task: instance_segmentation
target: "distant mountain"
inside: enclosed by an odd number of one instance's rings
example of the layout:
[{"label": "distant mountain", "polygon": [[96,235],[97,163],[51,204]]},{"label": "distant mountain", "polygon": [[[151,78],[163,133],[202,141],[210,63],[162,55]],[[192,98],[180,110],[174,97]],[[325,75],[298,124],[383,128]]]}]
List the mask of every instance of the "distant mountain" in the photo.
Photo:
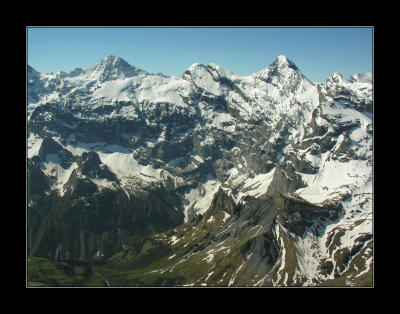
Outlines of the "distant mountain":
[{"label": "distant mountain", "polygon": [[129,64],[122,58],[110,55],[104,58],[98,63],[87,70],[85,74],[90,77],[95,77],[98,81],[103,82],[112,80],[121,79],[132,77],[143,74],[147,74],[148,73],[140,69]]},{"label": "distant mountain", "polygon": [[370,83],[372,83],[372,72],[368,72],[366,73],[358,73],[354,75],[350,76],[349,81],[352,82]]},{"label": "distant mountain", "polygon": [[[372,194],[373,130],[372,73],[356,74],[347,79],[335,72],[324,82],[313,85],[290,59],[280,55],[267,67],[249,76],[240,76],[216,64],[193,64],[180,76],[167,76],[149,73],[131,65],[121,58],[109,56],[87,69],[77,69],[69,73],[41,74],[28,65],[27,72],[28,103],[27,107],[28,203],[28,254],[59,260],[103,261],[120,272],[113,280],[123,285],[274,285],[372,285]],[[129,269],[152,268],[152,275],[138,270],[136,277],[128,274]]]}]

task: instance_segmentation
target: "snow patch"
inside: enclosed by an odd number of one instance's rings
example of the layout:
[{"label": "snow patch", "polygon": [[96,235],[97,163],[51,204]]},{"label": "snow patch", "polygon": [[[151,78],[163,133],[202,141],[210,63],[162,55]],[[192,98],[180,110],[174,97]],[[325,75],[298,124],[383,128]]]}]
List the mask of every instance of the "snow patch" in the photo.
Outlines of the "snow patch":
[{"label": "snow patch", "polygon": [[33,156],[38,155],[43,139],[37,135],[31,132],[27,140],[27,148],[28,158],[32,158]]},{"label": "snow patch", "polygon": [[227,219],[229,219],[231,215],[225,211],[224,212],[224,216],[222,222],[223,223],[225,223]]},{"label": "snow patch", "polygon": [[174,235],[173,235],[170,240],[171,244],[173,245],[180,241],[181,239],[178,238]]},{"label": "snow patch", "polygon": [[185,218],[185,222],[189,221],[188,220],[188,213],[189,209],[195,210],[193,211],[198,214],[203,214],[207,211],[211,204],[214,195],[218,190],[221,183],[209,176],[207,181],[205,183],[201,183],[201,189],[197,188],[197,187],[185,192],[184,196],[185,202],[184,208]]}]

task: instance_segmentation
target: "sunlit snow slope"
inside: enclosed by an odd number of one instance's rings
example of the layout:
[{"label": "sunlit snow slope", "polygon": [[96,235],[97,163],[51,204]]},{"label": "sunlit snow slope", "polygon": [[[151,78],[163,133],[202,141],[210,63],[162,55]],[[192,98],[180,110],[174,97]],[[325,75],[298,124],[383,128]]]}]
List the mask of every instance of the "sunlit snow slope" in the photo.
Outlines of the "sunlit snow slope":
[{"label": "sunlit snow slope", "polygon": [[[360,243],[360,236],[372,235],[372,172],[373,154],[372,73],[356,74],[347,79],[336,72],[324,82],[314,84],[308,80],[291,60],[281,55],[267,67],[249,76],[240,76],[214,63],[206,65],[195,63],[180,76],[155,75],[130,65],[121,58],[110,55],[88,69],[77,69],[68,73],[42,74],[28,66],[27,124],[28,200],[32,224],[29,228],[29,250],[53,258],[79,257],[83,260],[105,252],[110,255],[125,244],[128,238],[165,230],[207,213],[217,192],[224,187],[236,207],[245,203],[247,198],[266,199],[275,195],[302,200],[316,206],[341,205],[340,213],[327,219],[315,217],[307,223],[303,233],[297,234],[285,225],[288,220],[278,220],[271,230],[280,248],[273,274],[260,276],[252,283],[282,285],[293,283],[312,284],[316,281],[333,280],[343,274],[348,274],[349,282],[362,272],[367,273],[372,264],[371,237]],[[41,208],[55,206],[58,201],[66,210],[49,218],[53,237],[44,249],[43,230]],[[72,203],[77,206],[70,239],[55,230],[71,210]],[[111,208],[124,208],[117,216],[98,208],[106,194]],[[292,255],[297,256],[295,266],[288,267],[286,260]],[[104,240],[111,235],[117,239],[116,247]],[[132,221],[145,226],[134,231],[129,225]],[[89,215],[90,207],[100,211],[95,218]],[[110,225],[100,223],[100,218],[108,216]],[[91,226],[90,219],[99,220]]]}]

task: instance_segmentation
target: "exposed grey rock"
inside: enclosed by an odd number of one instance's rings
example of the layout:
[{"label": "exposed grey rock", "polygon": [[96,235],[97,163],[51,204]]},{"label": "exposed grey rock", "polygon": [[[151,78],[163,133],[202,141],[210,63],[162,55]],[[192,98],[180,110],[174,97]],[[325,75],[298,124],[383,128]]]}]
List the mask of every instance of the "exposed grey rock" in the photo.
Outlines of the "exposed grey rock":
[{"label": "exposed grey rock", "polygon": [[[43,162],[50,158],[54,162],[59,163],[61,167],[65,168],[69,168],[72,163],[75,159],[71,152],[65,149],[59,144],[50,137],[45,137],[42,143],[38,153],[39,157]],[[54,160],[53,155],[55,158]]]},{"label": "exposed grey rock", "polygon": [[27,162],[27,186],[28,190],[27,192],[28,204],[36,194],[43,197],[45,196],[45,192],[49,190],[50,188],[49,180],[45,175],[40,168],[40,161],[38,162],[35,158],[29,159],[28,157]]},{"label": "exposed grey rock", "polygon": [[[46,77],[28,67],[28,130],[44,140],[38,153],[29,160],[28,199],[38,196],[29,209],[29,253],[75,259],[90,259],[100,251],[107,257],[121,249],[122,243],[181,224],[184,218],[183,207],[189,222],[204,229],[204,238],[187,246],[187,252],[200,252],[213,242],[218,243],[230,237],[240,240],[252,228],[259,229],[256,235],[244,243],[241,250],[243,260],[250,259],[244,276],[270,272],[282,253],[281,241],[272,230],[279,224],[288,230],[292,236],[303,237],[307,229],[319,236],[325,231],[323,222],[339,220],[342,210],[341,204],[328,203],[318,206],[296,197],[295,192],[307,186],[301,175],[314,175],[322,171],[318,163],[326,152],[330,152],[327,161],[371,160],[364,143],[354,140],[353,132],[365,127],[367,137],[373,134],[372,126],[351,118],[342,119],[346,110],[356,110],[369,118],[372,105],[368,84],[360,90],[353,87],[358,78],[347,80],[337,73],[316,87],[304,77],[293,62],[282,56],[265,69],[244,80],[215,65],[193,65],[182,76],[179,84],[170,86],[172,79],[162,76],[151,77],[148,73],[130,65],[121,58],[109,56],[87,70],[79,69]],[[156,179],[147,173],[121,178],[101,161],[100,152],[130,155],[141,166],[147,166],[161,177]],[[66,170],[76,161],[77,168],[69,172],[64,195],[58,191],[46,195],[51,185],[40,167],[50,160]],[[274,170],[274,174],[267,190],[260,192],[258,198],[240,194],[246,181]],[[230,215],[223,232],[213,234],[203,222],[222,210]],[[226,184],[215,193],[208,211],[203,207],[200,215],[197,205],[204,198],[210,199],[210,180]],[[126,84],[116,95],[107,94],[103,89],[115,83]],[[342,272],[347,264],[335,271],[327,261],[321,268],[323,273]],[[313,97],[296,97],[308,88]],[[159,285],[177,284],[180,280],[168,282],[160,279]],[[349,256],[356,254],[361,247],[349,248]],[[77,77],[81,79],[79,86],[72,83]],[[78,149],[89,150],[79,157]],[[127,190],[126,180],[133,188]],[[319,99],[317,104],[308,98]],[[77,150],[69,151],[70,144]],[[138,267],[144,265],[144,256]],[[99,180],[109,185],[98,184]]]},{"label": "exposed grey rock", "polygon": [[327,220],[336,220],[343,209],[341,204],[329,204],[317,206],[306,201],[300,198],[289,197],[277,192],[274,197],[275,205],[279,212],[278,219],[281,224],[291,232],[295,233],[299,236],[303,235],[307,227],[311,227],[315,222]]},{"label": "exposed grey rock", "polygon": [[272,181],[267,190],[266,195],[273,195],[278,192],[283,193],[291,193],[302,187],[306,187],[302,180],[300,175],[297,174],[293,165],[289,163],[285,165],[278,163],[276,166]]}]

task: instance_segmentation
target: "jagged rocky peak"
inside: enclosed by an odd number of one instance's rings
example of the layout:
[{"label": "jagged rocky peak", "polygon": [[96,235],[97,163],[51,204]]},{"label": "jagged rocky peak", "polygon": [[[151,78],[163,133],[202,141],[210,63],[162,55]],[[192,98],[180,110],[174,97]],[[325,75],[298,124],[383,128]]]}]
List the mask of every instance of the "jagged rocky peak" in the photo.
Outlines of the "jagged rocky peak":
[{"label": "jagged rocky peak", "polygon": [[[117,252],[123,243],[151,233],[166,231],[163,241],[175,251],[165,259],[168,263],[188,263],[186,268],[192,268],[191,252],[203,273],[194,276],[199,284],[215,285],[266,284],[281,285],[308,284],[319,276],[318,269],[321,260],[337,260],[345,245],[353,253],[351,237],[355,239],[370,230],[370,221],[359,219],[372,212],[372,116],[364,111],[372,112],[372,83],[363,83],[361,74],[345,81],[339,73],[332,74],[330,81],[315,85],[309,82],[293,62],[281,54],[263,71],[247,76],[239,76],[214,63],[193,63],[181,77],[162,78],[140,73],[140,78],[124,79],[141,72],[121,58],[109,56],[87,70],[73,70],[65,78],[38,73],[37,85],[28,83],[28,93],[36,103],[28,104],[31,115],[27,126],[32,133],[28,137],[28,188],[30,241],[29,254],[61,256],[59,246],[68,249],[73,259],[91,257],[100,252],[107,257]],[[345,231],[341,221],[354,221],[354,228]],[[71,217],[75,219],[66,228],[59,224]],[[367,272],[369,268],[357,265],[359,274]],[[156,259],[164,258],[168,253],[159,251]],[[211,273],[212,261],[216,262],[215,273]],[[42,203],[50,210],[43,214]],[[335,206],[334,202],[343,202],[343,207]],[[36,73],[33,68],[28,68],[29,73]],[[79,79],[68,79],[75,74]],[[255,278],[246,283],[246,278]]]},{"label": "jagged rocky peak", "polygon": [[145,73],[145,71],[136,67],[131,65],[121,57],[110,55],[100,60],[99,62],[88,69],[87,72],[97,75],[99,80],[103,82],[109,80],[121,79],[138,75]]},{"label": "jagged rocky peak", "polygon": [[326,80],[329,81],[335,81],[340,82],[338,81],[344,80],[344,78],[339,72],[335,72]]},{"label": "jagged rocky peak", "polygon": [[260,71],[254,74],[256,75],[256,76],[265,78],[269,81],[274,77],[286,77],[295,75],[300,77],[301,73],[297,66],[289,59],[285,56],[283,55],[279,55],[269,66]]},{"label": "jagged rocky peak", "polygon": [[336,95],[338,91],[338,87],[339,89],[346,81],[342,75],[338,72],[334,72],[331,76],[327,78],[325,82],[318,83],[319,87],[323,89],[323,94],[325,94],[332,97]]},{"label": "jagged rocky peak", "polygon": [[269,66],[260,71],[255,73],[255,74],[259,74],[260,73],[266,75],[277,75],[280,73],[296,71],[299,71],[299,69],[294,62],[289,59],[285,56],[283,55],[279,55]]},{"label": "jagged rocky peak", "polygon": [[96,64],[89,69],[94,70],[103,70],[112,67],[128,67],[132,66],[123,59],[123,58],[111,55],[108,56],[103,58]]},{"label": "jagged rocky peak", "polygon": [[349,106],[358,111],[363,112],[365,111],[372,112],[372,81],[368,81],[372,78],[371,72],[364,74],[366,75],[357,74],[347,79],[338,73],[336,72],[323,83],[319,84],[319,87],[323,95],[328,96],[336,100],[343,105],[349,107]]},{"label": "jagged rocky peak", "polygon": [[235,209],[235,204],[231,197],[228,195],[228,191],[226,190],[222,187],[221,186],[215,194],[211,203],[210,208],[215,209],[228,211],[226,212],[231,212]]},{"label": "jagged rocky peak", "polygon": [[314,86],[312,82],[304,76],[295,63],[283,55],[279,55],[269,66],[262,70],[253,74],[253,78],[257,80],[263,81],[274,86],[280,90],[281,96],[286,95],[286,96],[294,94],[298,92],[303,92],[308,89]]}]

